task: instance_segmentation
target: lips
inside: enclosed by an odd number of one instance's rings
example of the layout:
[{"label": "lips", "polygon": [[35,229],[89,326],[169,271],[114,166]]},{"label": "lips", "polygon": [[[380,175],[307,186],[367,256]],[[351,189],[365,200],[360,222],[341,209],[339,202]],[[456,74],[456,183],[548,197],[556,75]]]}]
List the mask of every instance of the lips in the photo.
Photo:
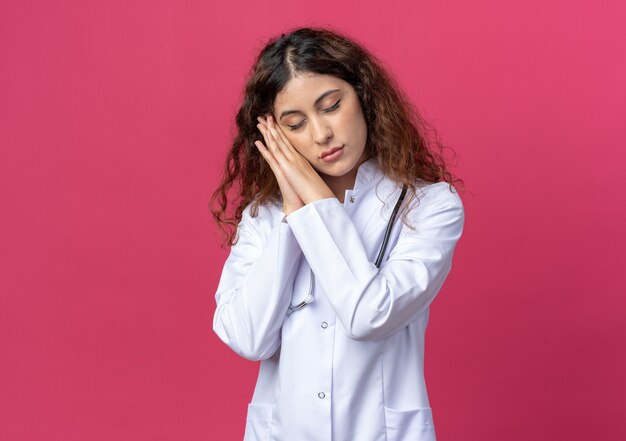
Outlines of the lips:
[{"label": "lips", "polygon": [[320,158],[323,159],[328,156],[331,155],[339,150],[340,150],[344,147],[343,146],[339,146],[337,147],[333,147],[321,153]]}]

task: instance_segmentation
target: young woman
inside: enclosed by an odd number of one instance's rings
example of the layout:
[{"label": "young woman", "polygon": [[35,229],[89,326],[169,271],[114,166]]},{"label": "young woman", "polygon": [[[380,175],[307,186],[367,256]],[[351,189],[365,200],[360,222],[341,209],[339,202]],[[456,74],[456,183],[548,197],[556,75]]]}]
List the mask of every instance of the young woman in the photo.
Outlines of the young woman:
[{"label": "young woman", "polygon": [[247,82],[243,102],[236,118],[238,131],[228,156],[223,181],[213,196],[213,213],[232,246],[218,286],[213,327],[218,336],[240,356],[261,362],[256,388],[248,409],[245,440],[402,441],[435,440],[433,418],[423,377],[424,339],[430,305],[450,270],[454,248],[463,230],[464,210],[437,142],[429,142],[423,122],[374,56],[353,41],[330,30],[302,28],[270,41],[258,57]]}]

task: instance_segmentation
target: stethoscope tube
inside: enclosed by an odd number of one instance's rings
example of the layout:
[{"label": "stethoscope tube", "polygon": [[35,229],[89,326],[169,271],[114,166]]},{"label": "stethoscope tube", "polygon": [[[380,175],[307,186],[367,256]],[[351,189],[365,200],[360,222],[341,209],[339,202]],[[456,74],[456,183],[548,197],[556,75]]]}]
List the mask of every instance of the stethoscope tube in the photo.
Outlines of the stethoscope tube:
[{"label": "stethoscope tube", "polygon": [[402,191],[394,208],[389,222],[386,229],[382,245],[375,263],[376,267],[379,269],[388,244],[388,240],[395,221],[396,216],[403,201],[405,197],[407,191],[407,187],[408,186],[404,185]]},{"label": "stethoscope tube", "polygon": [[[376,267],[380,268],[388,243],[389,238],[398,212],[407,192],[407,186],[404,184],[400,195],[394,207],[384,235],[380,250],[375,263]],[[304,300],[296,305],[289,305],[287,315],[302,309],[313,302],[314,275],[312,269],[310,271],[310,280],[308,293]]]}]

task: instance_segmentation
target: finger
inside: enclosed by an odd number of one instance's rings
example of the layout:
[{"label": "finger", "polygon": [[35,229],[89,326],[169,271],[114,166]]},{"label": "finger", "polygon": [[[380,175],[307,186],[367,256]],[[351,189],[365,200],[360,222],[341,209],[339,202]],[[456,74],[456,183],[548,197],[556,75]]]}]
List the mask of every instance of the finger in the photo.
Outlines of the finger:
[{"label": "finger", "polygon": [[[261,117],[256,117],[259,122],[258,126],[260,131],[265,131],[271,133],[274,140],[278,143],[282,141],[289,150],[293,149],[285,133],[281,128],[274,120],[275,119],[271,116],[269,114],[265,120]],[[284,147],[279,144],[279,148]]]},{"label": "finger", "polygon": [[[262,155],[270,167],[284,196],[287,194],[293,192],[293,189],[291,189],[278,163],[270,151],[259,141],[255,141],[255,145]],[[285,193],[286,190],[288,193]]]},{"label": "finger", "polygon": [[257,127],[264,137],[266,146],[267,149],[273,152],[275,152],[280,149],[277,141],[279,138],[277,133],[272,133],[268,123],[268,118],[264,122],[262,118],[258,117],[257,120],[260,121]]},{"label": "finger", "polygon": [[272,121],[273,129],[273,136],[281,141],[282,147],[280,154],[285,158],[292,163],[297,163],[300,161],[308,162],[293,145],[292,145],[283,129],[277,124]]},{"label": "finger", "polygon": [[267,125],[266,120],[259,116],[258,118],[257,116],[257,121],[265,128],[267,128]]},{"label": "finger", "polygon": [[272,170],[275,172],[278,165],[275,159],[269,150],[263,144],[261,141],[255,141],[254,143],[257,148]]},{"label": "finger", "polygon": [[269,132],[276,143],[278,150],[280,154],[287,155],[290,159],[291,157],[290,153],[292,153],[294,149],[293,148],[284,134],[280,129],[275,123],[271,115],[268,119],[268,126]]},{"label": "finger", "polygon": [[290,143],[284,132],[280,126],[274,122],[273,118],[272,117],[271,123],[271,127],[273,131],[274,136],[281,140],[289,150],[293,150],[293,146]]},{"label": "finger", "polygon": [[286,148],[283,144],[283,142],[276,131],[269,126],[266,132],[268,137],[268,150],[270,150],[277,160],[280,160],[280,157],[284,156],[283,153]]},{"label": "finger", "polygon": [[265,130],[269,130],[269,122],[270,116],[268,115],[266,116],[261,116],[257,117],[257,120]]},{"label": "finger", "polygon": [[259,122],[256,126],[259,131],[263,134],[268,131],[267,126],[266,124]]},{"label": "finger", "polygon": [[268,127],[264,127],[260,124],[257,124],[257,127],[261,133],[265,141],[265,143],[264,147],[269,150],[273,150],[273,146],[272,145],[273,141],[271,137],[271,134],[267,128]]}]

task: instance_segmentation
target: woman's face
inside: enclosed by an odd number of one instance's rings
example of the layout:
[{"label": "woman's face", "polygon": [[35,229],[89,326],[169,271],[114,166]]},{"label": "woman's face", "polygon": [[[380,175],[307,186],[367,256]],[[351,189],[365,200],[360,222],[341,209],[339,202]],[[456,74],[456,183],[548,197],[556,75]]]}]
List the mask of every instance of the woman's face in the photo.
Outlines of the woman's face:
[{"label": "woman's face", "polygon": [[338,177],[350,174],[356,175],[356,170],[360,164],[366,160],[365,146],[367,138],[367,127],[356,91],[350,84],[336,77],[326,75],[308,74],[300,74],[290,80],[276,97],[274,107],[274,117],[293,147],[310,162],[320,175]]}]

